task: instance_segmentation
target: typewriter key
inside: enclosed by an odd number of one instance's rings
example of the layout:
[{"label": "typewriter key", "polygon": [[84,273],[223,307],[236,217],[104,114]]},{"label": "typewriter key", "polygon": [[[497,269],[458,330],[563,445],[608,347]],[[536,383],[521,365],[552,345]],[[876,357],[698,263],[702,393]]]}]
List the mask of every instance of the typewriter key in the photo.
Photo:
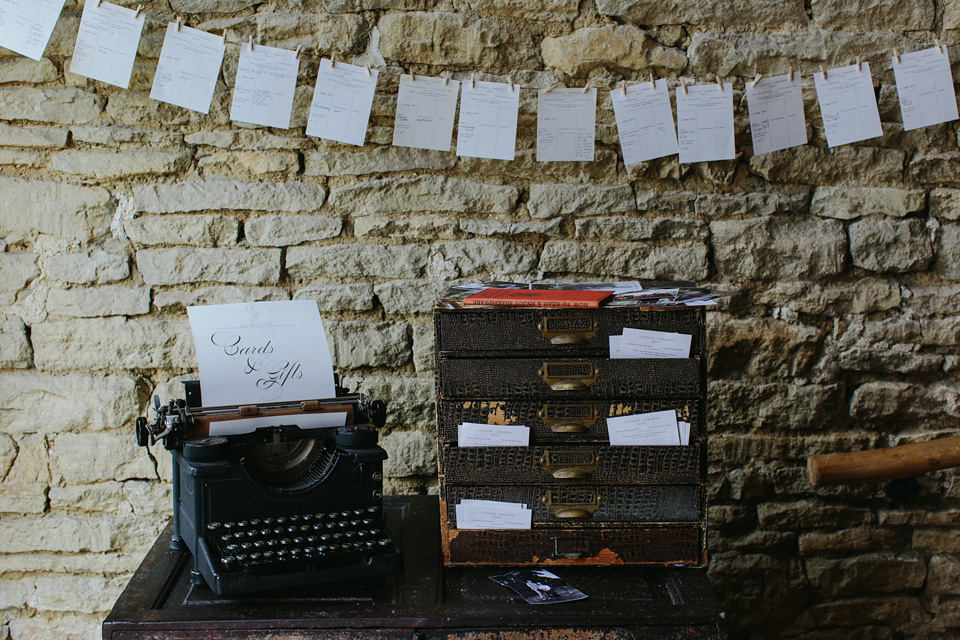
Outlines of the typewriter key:
[{"label": "typewriter key", "polygon": [[365,546],[367,549],[371,549],[376,546],[376,542],[371,540],[365,542]]},{"label": "typewriter key", "polygon": [[262,553],[264,559],[269,559],[273,557],[275,555],[273,551],[269,550],[265,551]]},{"label": "typewriter key", "polygon": [[344,511],[340,513],[340,516],[344,518],[348,518],[351,514],[351,512],[349,511]]},{"label": "typewriter key", "polygon": [[253,552],[249,556],[251,560],[259,560],[261,557],[261,553],[257,552]]},{"label": "typewriter key", "polygon": [[375,506],[371,506],[366,509],[367,513],[373,514],[377,514],[379,512],[379,508]]},{"label": "typewriter key", "polygon": [[292,543],[290,538],[283,538],[279,540],[279,543],[284,546],[288,546]]},{"label": "typewriter key", "polygon": [[294,544],[299,545],[300,545],[304,542],[304,538],[302,537],[296,537],[292,539]]},{"label": "typewriter key", "polygon": [[249,521],[249,525],[253,527],[256,527],[260,525],[261,521],[258,519],[253,519]]},{"label": "typewriter key", "polygon": [[300,516],[295,514],[288,517],[289,522],[294,523],[300,520]]},{"label": "typewriter key", "polygon": [[219,528],[220,528],[221,524],[217,522],[210,522],[212,523],[208,523],[206,528],[210,531],[214,531]]},{"label": "typewriter key", "polygon": [[229,531],[236,527],[236,523],[232,522],[228,522],[223,524],[224,528]]},{"label": "typewriter key", "polygon": [[353,515],[358,516],[360,516],[364,514],[366,510],[362,509],[356,509],[353,511]]},{"label": "typewriter key", "polygon": [[248,524],[248,522],[246,521],[241,521],[237,522],[237,527],[240,528],[246,528]]},{"label": "typewriter key", "polygon": [[387,538],[383,538],[379,540],[379,545],[382,546],[388,546],[391,544],[391,540]]},{"label": "typewriter key", "polygon": [[374,520],[370,518],[366,518],[361,521],[361,523],[365,526],[369,526],[373,524]]},{"label": "typewriter key", "polygon": [[265,518],[262,520],[263,524],[268,526],[273,524],[274,522],[274,518]]},{"label": "typewriter key", "polygon": [[332,538],[333,537],[329,534],[324,534],[320,536],[319,535],[320,540],[324,542],[329,542]]},{"label": "typewriter key", "polygon": [[314,544],[319,540],[318,536],[306,536],[306,541],[312,544]]},{"label": "typewriter key", "polygon": [[280,516],[282,517],[276,517],[275,521],[278,525],[282,525],[286,523],[288,518]]}]

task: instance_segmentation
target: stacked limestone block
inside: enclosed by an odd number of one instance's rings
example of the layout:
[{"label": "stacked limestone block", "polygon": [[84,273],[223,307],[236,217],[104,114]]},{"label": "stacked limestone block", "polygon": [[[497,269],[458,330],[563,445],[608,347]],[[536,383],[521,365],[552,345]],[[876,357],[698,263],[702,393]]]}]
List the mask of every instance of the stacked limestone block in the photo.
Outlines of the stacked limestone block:
[{"label": "stacked limestone block", "polygon": [[[321,2],[234,0],[152,0],[130,89],[119,89],[68,73],[81,5],[70,0],[41,62],[0,52],[0,639],[96,638],[100,622],[170,513],[169,456],[135,447],[132,424],[154,393],[173,398],[196,365],[185,312],[187,305],[257,300],[316,299],[326,322],[336,365],[348,384],[390,401],[388,484],[395,492],[429,492],[435,487],[431,306],[446,283],[456,280],[570,278],[684,278],[734,292],[710,318],[711,575],[723,596],[736,637],[952,638],[960,632],[960,487],[951,471],[924,476],[919,500],[902,508],[890,504],[879,486],[813,490],[804,472],[810,454],[863,449],[955,433],[960,417],[960,161],[956,123],[904,133],[889,59],[893,48],[908,52],[960,37],[960,3],[950,0],[722,0],[325,0]],[[737,160],[680,166],[675,157],[625,168],[606,88],[647,79],[651,71],[676,86],[678,75],[736,83]],[[522,86],[517,159],[507,163],[390,146],[399,74],[408,71],[505,82],[508,73]],[[175,12],[205,31],[232,29],[223,71],[209,116],[148,99],[165,23]],[[251,35],[264,44],[305,49],[291,130],[263,129],[229,121],[228,112],[240,41]],[[382,69],[367,145],[360,149],[304,136],[304,127],[320,53]],[[834,150],[826,148],[810,72],[851,63],[858,54],[872,65],[885,136]],[[535,87],[584,85],[600,87],[595,162],[542,164],[535,161]],[[757,73],[784,73],[790,65],[803,72],[810,145],[762,156],[752,154],[741,87]]]}]

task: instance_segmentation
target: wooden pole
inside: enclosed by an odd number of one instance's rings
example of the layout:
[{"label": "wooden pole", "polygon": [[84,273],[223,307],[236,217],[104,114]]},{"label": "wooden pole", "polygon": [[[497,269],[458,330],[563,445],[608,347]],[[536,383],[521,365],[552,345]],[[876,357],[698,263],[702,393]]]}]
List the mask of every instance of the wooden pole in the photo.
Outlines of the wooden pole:
[{"label": "wooden pole", "polygon": [[892,447],[852,453],[839,453],[811,456],[808,460],[808,472],[813,486],[824,486],[878,482],[921,474],[945,468],[960,467],[960,436],[952,436],[919,443],[900,445]]}]

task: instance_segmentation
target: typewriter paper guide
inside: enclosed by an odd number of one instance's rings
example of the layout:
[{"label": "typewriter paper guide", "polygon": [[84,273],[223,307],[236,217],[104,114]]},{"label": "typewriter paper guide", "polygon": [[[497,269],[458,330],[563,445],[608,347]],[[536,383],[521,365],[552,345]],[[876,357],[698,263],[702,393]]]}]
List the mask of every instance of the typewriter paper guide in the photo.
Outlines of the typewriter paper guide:
[{"label": "typewriter paper guide", "polygon": [[[196,348],[204,406],[244,405],[335,397],[335,389],[331,356],[316,302],[306,301],[262,302],[190,307],[188,312]],[[346,413],[314,415],[319,419],[333,424],[303,424],[302,428],[344,425]],[[268,418],[241,420],[244,432],[274,424],[277,420]],[[221,425],[233,434],[240,424]]]}]

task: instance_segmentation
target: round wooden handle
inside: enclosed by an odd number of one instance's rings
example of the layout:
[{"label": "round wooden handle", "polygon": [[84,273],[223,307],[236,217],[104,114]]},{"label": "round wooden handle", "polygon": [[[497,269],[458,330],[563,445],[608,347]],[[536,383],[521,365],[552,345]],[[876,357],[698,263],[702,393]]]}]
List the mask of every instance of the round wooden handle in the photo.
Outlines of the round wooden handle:
[{"label": "round wooden handle", "polygon": [[936,470],[960,466],[960,435],[918,443],[901,445],[885,448],[853,453],[839,453],[811,456],[808,460],[808,472],[813,486],[824,486],[878,482],[921,474]]}]

